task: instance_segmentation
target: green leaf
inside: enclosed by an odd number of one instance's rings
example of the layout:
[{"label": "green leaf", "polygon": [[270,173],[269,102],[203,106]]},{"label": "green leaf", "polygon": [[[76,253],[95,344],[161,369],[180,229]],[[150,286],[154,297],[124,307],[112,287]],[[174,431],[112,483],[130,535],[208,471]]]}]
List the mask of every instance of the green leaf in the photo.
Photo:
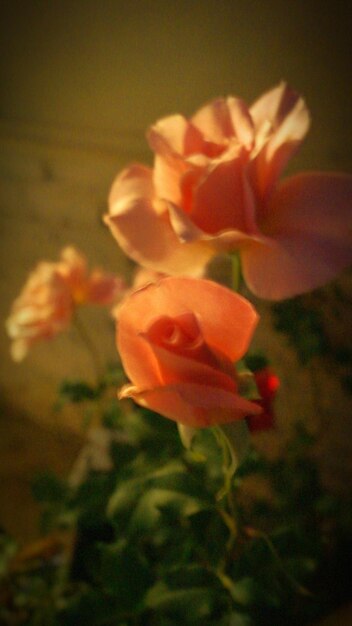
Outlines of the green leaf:
[{"label": "green leaf", "polygon": [[215,593],[213,589],[208,587],[198,587],[170,590],[165,583],[159,582],[149,591],[146,597],[146,606],[157,611],[163,612],[176,618],[184,620],[183,623],[191,624],[201,619],[205,619],[211,614],[215,601]]},{"label": "green leaf", "polygon": [[195,548],[205,561],[216,567],[226,554],[226,545],[229,538],[229,530],[214,505],[214,508],[203,509],[188,517],[190,526],[189,531]]},{"label": "green leaf", "polygon": [[142,496],[147,495],[148,490],[159,488],[164,490],[191,497],[195,497],[197,502],[202,499],[206,500],[208,496],[201,486],[197,483],[187,471],[185,466],[181,460],[174,460],[163,466],[149,470],[145,465],[135,467],[134,470],[140,472],[135,476],[120,482],[109,500],[107,511],[109,516],[119,515],[137,506],[138,499]]},{"label": "green leaf", "polygon": [[173,513],[177,518],[186,517],[198,511],[202,508],[202,503],[195,498],[177,492],[172,490],[157,488],[153,488],[142,496],[131,518],[130,527],[130,531],[135,535],[145,534],[149,532],[158,525],[162,517],[162,509],[167,509],[169,513]]},{"label": "green leaf", "polygon": [[325,355],[328,349],[328,344],[324,329],[323,321],[319,311],[308,307],[303,296],[294,298],[273,304],[272,308],[274,319],[274,326],[278,331],[286,334],[290,343],[296,350],[299,359],[302,364],[307,364],[313,357]]},{"label": "green leaf", "polygon": [[38,474],[32,481],[32,492],[33,496],[38,502],[45,503],[56,503],[63,502],[68,494],[68,489],[67,484],[54,473],[49,471]]},{"label": "green leaf", "polygon": [[244,357],[244,361],[245,365],[250,371],[255,372],[259,370],[263,369],[269,365],[269,361],[267,357],[261,353],[255,352],[257,353],[252,353],[248,354]]},{"label": "green leaf", "polygon": [[120,608],[114,598],[103,593],[100,588],[93,589],[89,588],[84,588],[77,593],[66,600],[60,614],[60,624],[63,626],[100,626],[114,624],[118,624],[118,620],[121,615]]},{"label": "green leaf", "polygon": [[121,542],[119,545],[101,546],[102,564],[101,571],[102,587],[108,593],[113,595],[121,610],[122,611],[132,611],[137,612],[139,606],[142,606],[143,597],[148,588],[153,584],[150,569],[135,547],[131,543]]},{"label": "green leaf", "polygon": [[72,403],[80,403],[86,401],[91,401],[96,399],[100,397],[102,389],[101,390],[100,386],[96,387],[88,384],[83,381],[74,381],[64,380],[59,388],[59,400],[63,403],[71,402]]}]

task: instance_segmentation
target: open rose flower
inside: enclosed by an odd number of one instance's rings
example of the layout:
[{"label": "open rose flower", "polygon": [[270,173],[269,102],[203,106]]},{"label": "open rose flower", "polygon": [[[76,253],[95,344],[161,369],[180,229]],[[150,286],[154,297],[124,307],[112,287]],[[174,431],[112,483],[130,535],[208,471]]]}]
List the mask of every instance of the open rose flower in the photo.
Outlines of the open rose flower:
[{"label": "open rose flower", "polygon": [[239,395],[239,381],[234,364],[245,354],[257,322],[257,315],[249,302],[225,288],[208,280],[180,277],[168,277],[155,284],[151,283],[131,294],[121,307],[117,329],[117,345],[125,371],[131,383],[124,386],[119,394],[120,398],[130,397],[139,404],[189,427],[203,427],[230,422],[261,411],[261,407]]},{"label": "open rose flower", "polygon": [[121,279],[110,274],[106,274],[99,270],[88,272],[85,259],[75,248],[69,247],[62,251],[60,261],[55,263],[41,262],[30,275],[20,294],[14,302],[9,317],[6,322],[7,332],[12,340],[11,351],[12,358],[16,361],[21,361],[26,355],[31,346],[42,339],[49,339],[69,326],[76,306],[86,303],[91,303],[105,305],[112,304],[123,290],[124,286]]},{"label": "open rose flower", "polygon": [[352,261],[351,229],[352,177],[347,174],[312,172],[298,174],[278,183],[279,178],[290,157],[296,152],[309,127],[309,115],[303,99],[283,83],[262,96],[250,107],[237,97],[220,98],[204,106],[189,120],[181,115],[172,115],[157,122],[149,131],[149,142],[156,155],[153,169],[134,164],[122,172],[114,182],[109,199],[109,213],[105,220],[123,250],[140,264],[170,274],[192,273],[205,265],[217,253],[239,251],[241,258],[243,275],[250,289],[259,296],[274,300],[293,296],[319,286],[333,278]]}]

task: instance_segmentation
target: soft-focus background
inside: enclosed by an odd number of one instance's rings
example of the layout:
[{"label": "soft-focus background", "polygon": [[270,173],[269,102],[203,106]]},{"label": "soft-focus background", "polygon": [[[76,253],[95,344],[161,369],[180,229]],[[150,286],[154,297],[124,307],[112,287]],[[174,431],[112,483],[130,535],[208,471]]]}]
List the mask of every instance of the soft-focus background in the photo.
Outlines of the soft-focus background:
[{"label": "soft-focus background", "polygon": [[[351,170],[351,19],[347,3],[234,0],[103,0],[6,1],[1,2],[0,99],[1,289],[1,349],[0,378],[2,413],[0,419],[0,522],[23,539],[34,534],[35,516],[30,513],[29,480],[34,470],[50,466],[65,472],[71,465],[79,446],[79,418],[73,414],[59,416],[52,411],[57,384],[63,377],[90,378],[92,372],[86,349],[73,329],[48,344],[38,345],[20,366],[11,362],[3,322],[29,271],[41,258],[56,260],[62,247],[70,243],[82,249],[91,263],[122,274],[130,273],[131,263],[123,256],[101,220],[109,188],[117,171],[132,161],[150,162],[151,156],[144,137],[147,126],[160,117],[175,112],[193,113],[202,103],[219,95],[235,94],[250,102],[283,79],[304,95],[312,113],[313,125],[306,141],[291,167],[292,171],[309,168]],[[304,418],[312,428],[320,428],[323,468],[331,485],[347,485],[352,477],[350,399],[342,389],[334,363],[316,361],[304,370],[298,366],[295,352],[286,346],[285,339],[272,331],[268,306],[261,305],[263,320],[256,343],[270,354],[283,382],[278,403],[279,431],[284,434],[293,419]],[[103,355],[114,359],[113,323],[103,311],[88,310],[82,315]],[[342,348],[349,339],[349,315],[339,302],[337,312],[330,292],[325,300],[328,333]],[[345,293],[350,292],[347,272],[340,282]]]}]

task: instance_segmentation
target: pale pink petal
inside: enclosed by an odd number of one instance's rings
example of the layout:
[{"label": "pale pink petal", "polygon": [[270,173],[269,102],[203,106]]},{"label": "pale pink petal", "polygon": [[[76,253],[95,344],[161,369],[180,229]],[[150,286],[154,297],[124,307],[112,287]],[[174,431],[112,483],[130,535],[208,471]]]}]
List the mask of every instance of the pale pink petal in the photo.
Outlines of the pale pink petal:
[{"label": "pale pink petal", "polygon": [[233,97],[228,97],[226,102],[228,107],[234,133],[241,144],[245,146],[248,150],[252,148],[254,137],[254,130],[252,118],[247,106],[243,100]]},{"label": "pale pink petal", "polygon": [[243,248],[241,255],[245,280],[252,291],[260,297],[276,300],[290,297],[317,288],[332,279],[352,262],[352,212],[351,208],[352,188],[352,176],[334,173],[305,173],[289,178],[281,184],[270,200],[267,219],[262,223],[262,229],[268,237],[266,242],[254,242]]},{"label": "pale pink petal", "polygon": [[87,265],[85,257],[72,246],[68,246],[62,250],[60,257],[60,262],[56,265],[59,272],[65,279],[67,283],[73,291],[80,289],[83,283],[85,283],[87,276]]},{"label": "pale pink petal", "polygon": [[233,126],[226,99],[222,98],[219,98],[210,102],[197,111],[191,120],[193,125],[200,130],[205,138],[219,145],[226,145],[229,138],[233,137],[234,131]]},{"label": "pale pink petal", "polygon": [[194,153],[202,152],[204,141],[199,130],[194,126],[185,118],[181,115],[173,115],[160,120],[149,129],[147,136],[149,144],[153,151],[162,156],[167,157],[174,155],[187,156]]},{"label": "pale pink petal", "polygon": [[156,155],[154,160],[153,179],[155,194],[160,199],[175,203],[177,205],[181,205],[182,201],[182,191],[180,185],[181,176],[187,171],[188,166],[184,160],[179,158],[173,157],[166,158]]},{"label": "pale pink petal", "polygon": [[87,287],[87,301],[95,304],[106,305],[112,304],[117,298],[123,294],[126,288],[126,284],[122,279],[111,274],[106,273],[100,270],[96,269],[92,273],[89,279]]},{"label": "pale pink petal", "polygon": [[31,342],[24,339],[18,339],[13,341],[10,347],[10,351],[11,357],[15,362],[20,362],[26,357],[31,346]]},{"label": "pale pink petal", "polygon": [[190,271],[199,272],[209,260],[212,254],[210,246],[203,242],[186,245],[181,243],[171,227],[166,203],[155,198],[151,170],[143,166],[135,165],[123,171],[113,185],[109,199],[109,214],[103,219],[110,228],[112,233],[125,253],[140,264],[152,269],[170,274]]},{"label": "pale pink petal", "polygon": [[[196,113],[192,118],[192,123],[201,131],[205,138],[216,144],[226,146],[230,140],[236,139],[249,150],[252,146],[254,137],[253,128],[253,123],[247,106],[244,101],[238,98],[231,96],[227,98],[219,98],[207,104],[199,110]],[[216,156],[215,152],[212,156]]]},{"label": "pale pink petal", "polygon": [[21,292],[12,305],[10,315],[6,321],[6,329],[13,342],[11,348],[11,354],[14,360],[19,361],[23,359],[32,345],[41,340],[50,338],[68,326],[71,320],[73,311],[73,303],[70,290],[64,278],[58,268],[61,264],[43,262],[38,264],[34,271],[30,275]]},{"label": "pale pink petal", "polygon": [[221,423],[228,423],[252,414],[259,414],[262,410],[257,405],[233,393],[214,387],[199,384],[183,382],[147,390],[141,390],[131,385],[126,385],[119,394],[119,398],[130,397],[142,406],[146,407],[182,424],[194,427],[207,427]]},{"label": "pale pink petal", "polygon": [[[299,94],[288,86],[285,82],[281,82],[279,85],[265,93],[252,104],[249,110],[257,131],[262,124],[269,121],[274,130],[275,130],[284,122],[288,115],[294,111],[297,105],[302,99]],[[309,116],[308,111],[306,111],[307,118]]]},{"label": "pale pink petal", "polygon": [[287,163],[299,147],[309,128],[310,122],[309,112],[302,97],[291,89],[283,82],[277,87],[264,95],[251,107],[250,111],[256,127],[256,146],[252,158],[252,181],[257,191],[258,199],[264,201],[270,194]]}]

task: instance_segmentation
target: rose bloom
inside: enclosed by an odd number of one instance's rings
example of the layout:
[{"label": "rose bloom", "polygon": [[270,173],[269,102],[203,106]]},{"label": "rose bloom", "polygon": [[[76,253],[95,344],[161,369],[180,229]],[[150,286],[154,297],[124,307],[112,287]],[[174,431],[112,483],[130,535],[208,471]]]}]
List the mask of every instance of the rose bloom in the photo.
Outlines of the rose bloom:
[{"label": "rose bloom", "polygon": [[238,251],[241,258],[243,276],[249,287],[258,296],[275,300],[290,297],[322,285],[352,262],[351,225],[352,175],[330,172],[310,172],[298,174],[278,182],[284,168],[301,143],[309,127],[309,115],[303,99],[283,83],[261,96],[250,108],[237,97],[220,98],[207,104],[188,119],[181,115],[173,115],[160,120],[149,130],[148,139],[155,156],[153,169],[135,164],[122,171],[113,184],[109,200],[109,212],[105,220],[122,249],[141,265],[170,274],[194,273],[204,266],[214,254]]},{"label": "rose bloom", "polygon": [[11,349],[11,356],[16,361],[21,361],[27,354],[31,346],[42,339],[49,339],[69,326],[76,306],[86,303],[91,303],[104,305],[111,304],[123,289],[124,285],[121,279],[97,269],[88,274],[85,257],[72,247],[68,247],[62,251],[60,261],[55,263],[45,262],[40,262],[30,275],[20,294],[14,302],[11,309],[10,315],[6,322],[7,332],[12,340]]},{"label": "rose bloom", "polygon": [[126,287],[125,283],[123,279],[111,273],[105,272],[98,268],[94,268],[90,273],[88,269],[86,258],[78,251],[73,247],[67,247],[61,251],[61,260],[59,264],[59,270],[66,282],[69,288],[75,304],[88,303],[102,305],[112,305],[117,299],[121,297]]},{"label": "rose bloom", "polygon": [[157,283],[150,283],[130,295],[121,306],[117,328],[117,346],[126,373],[131,382],[123,387],[119,394],[120,398],[130,397],[139,404],[189,427],[205,427],[220,423],[228,423],[262,411],[258,405],[240,396],[239,391],[240,381],[233,363],[242,358],[247,349],[257,322],[257,314],[248,301],[224,287],[208,280],[182,277],[168,277]]}]

